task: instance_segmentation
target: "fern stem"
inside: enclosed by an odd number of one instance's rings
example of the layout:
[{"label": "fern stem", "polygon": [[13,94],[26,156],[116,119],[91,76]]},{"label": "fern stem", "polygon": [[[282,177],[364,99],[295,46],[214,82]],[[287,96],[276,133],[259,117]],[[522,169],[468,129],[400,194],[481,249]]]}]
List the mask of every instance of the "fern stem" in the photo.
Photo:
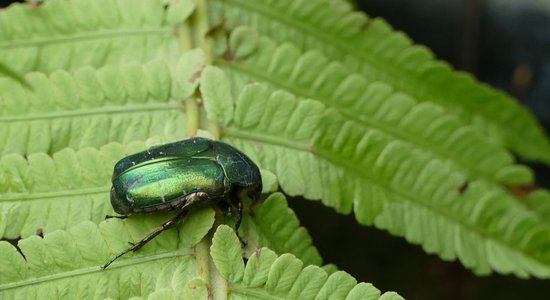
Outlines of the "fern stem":
[{"label": "fern stem", "polygon": [[198,0],[196,4],[196,8],[192,18],[193,29],[193,47],[199,47],[204,51],[206,59],[206,64],[212,64],[212,59],[211,42],[206,37],[209,27],[209,18],[207,10],[207,6],[205,0]]},{"label": "fern stem", "polygon": [[219,140],[221,137],[221,132],[220,127],[213,122],[208,122],[207,131],[211,133],[212,134],[214,138]]},{"label": "fern stem", "polygon": [[[213,63],[212,46],[212,42],[211,38],[208,38],[207,35],[209,28],[209,18],[207,10],[207,5],[205,0],[198,0],[196,4],[196,8],[192,18],[192,27],[196,30],[193,30],[193,47],[199,47],[204,51],[205,55],[205,61],[207,65],[211,65]],[[205,129],[212,134],[214,138],[219,139],[221,135],[217,120],[208,121],[205,117],[206,127]]]},{"label": "fern stem", "polygon": [[227,285],[225,281],[217,271],[216,267],[210,255],[209,244],[207,241],[211,238],[204,239],[195,246],[195,253],[196,259],[198,266],[198,271],[202,280],[206,282],[210,286],[213,299],[226,299],[227,291]]},{"label": "fern stem", "polygon": [[186,124],[187,136],[195,136],[200,126],[200,115],[199,106],[195,98],[192,97],[184,101],[185,110],[186,114]]},{"label": "fern stem", "polygon": [[210,283],[210,274],[211,268],[209,260],[210,260],[209,256],[208,243],[203,239],[199,243],[195,245],[194,250],[196,261],[198,265],[198,271],[201,277],[205,282]]}]

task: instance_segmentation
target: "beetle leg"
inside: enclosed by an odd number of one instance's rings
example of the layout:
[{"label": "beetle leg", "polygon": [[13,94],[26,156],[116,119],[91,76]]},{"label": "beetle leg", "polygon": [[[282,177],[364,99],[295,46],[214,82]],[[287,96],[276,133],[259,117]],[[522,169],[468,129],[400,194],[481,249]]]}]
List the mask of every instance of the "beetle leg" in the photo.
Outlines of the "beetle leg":
[{"label": "beetle leg", "polygon": [[138,250],[158,235],[164,231],[180,223],[188,211],[187,210],[183,210],[178,213],[175,217],[167,221],[157,228],[151,232],[141,240],[135,243],[130,243],[132,246],[119,253],[105,264],[101,266],[101,270],[106,268],[117,259],[129,252]]},{"label": "beetle leg", "polygon": [[237,202],[237,217],[235,225],[235,232],[240,242],[243,247],[247,244],[246,243],[241,237],[238,230],[240,227],[242,221],[243,211],[243,202],[239,199]]},{"label": "beetle leg", "polygon": [[238,202],[237,200],[237,217],[235,225],[235,230],[238,234],[238,230],[240,226],[242,221],[243,211],[243,203],[240,199]]},{"label": "beetle leg", "polygon": [[107,215],[106,214],[105,219],[116,218],[121,219],[125,219],[129,217],[127,215],[115,216],[111,215]]}]

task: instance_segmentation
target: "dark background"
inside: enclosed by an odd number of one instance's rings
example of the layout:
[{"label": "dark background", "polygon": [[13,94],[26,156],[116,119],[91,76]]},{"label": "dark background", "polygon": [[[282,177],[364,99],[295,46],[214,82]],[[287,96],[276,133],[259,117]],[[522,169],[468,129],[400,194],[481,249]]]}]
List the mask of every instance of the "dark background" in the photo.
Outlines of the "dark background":
[{"label": "dark background", "polygon": [[[509,93],[530,109],[550,133],[550,0],[356,0],[356,6],[370,15],[384,17],[394,28],[406,32],[416,43],[425,44],[441,59],[448,61],[458,69],[473,73],[477,78]],[[303,225],[309,230],[326,263],[333,263],[362,281],[371,282],[384,291],[395,290],[408,299],[550,299],[550,282],[536,279],[522,280],[512,276],[493,275],[486,277],[477,277],[456,262],[444,262],[435,256],[425,254],[419,246],[410,245],[405,241],[378,230],[359,226],[353,217],[335,214],[333,210],[322,206],[320,202],[301,199],[290,199],[290,205],[296,212]],[[548,167],[530,164],[536,170],[538,185],[550,187],[550,171]],[[0,0],[0,6],[5,6],[12,1]]]}]

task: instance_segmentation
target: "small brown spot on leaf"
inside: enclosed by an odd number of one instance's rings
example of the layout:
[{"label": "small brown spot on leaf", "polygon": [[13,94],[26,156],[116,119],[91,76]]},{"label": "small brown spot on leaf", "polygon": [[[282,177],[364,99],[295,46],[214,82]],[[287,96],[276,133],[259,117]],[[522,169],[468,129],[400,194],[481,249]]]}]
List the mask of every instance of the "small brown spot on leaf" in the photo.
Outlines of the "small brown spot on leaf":
[{"label": "small brown spot on leaf", "polygon": [[224,60],[229,61],[233,61],[234,59],[234,57],[231,51],[227,50],[229,51],[225,52],[224,57],[223,55]]},{"label": "small brown spot on leaf", "polygon": [[254,253],[254,255],[257,257],[255,258],[259,258],[261,254],[261,249],[256,249]]},{"label": "small brown spot on leaf", "polygon": [[532,192],[537,190],[539,188],[535,185],[515,185],[513,186],[507,186],[507,189],[513,194],[520,197],[525,197],[529,196]]},{"label": "small brown spot on leaf", "polygon": [[469,182],[467,181],[465,181],[458,189],[459,193],[462,194],[467,190],[469,186]]},{"label": "small brown spot on leaf", "polygon": [[180,32],[181,30],[179,26],[174,26],[173,29],[173,33],[175,37],[179,37],[180,36]]},{"label": "small brown spot on leaf", "polygon": [[[225,18],[212,25],[210,27],[207,31],[205,35],[206,36],[208,37],[217,34],[217,32],[224,32],[224,27],[226,20]],[[228,35],[229,35],[229,33],[225,33]]]},{"label": "small brown spot on leaf", "polygon": [[199,79],[201,76],[202,72],[204,68],[204,66],[202,66],[194,73],[193,73],[190,79],[191,84],[192,83]]},{"label": "small brown spot on leaf", "polygon": [[359,30],[362,31],[366,31],[370,26],[372,22],[370,20],[366,20],[368,21],[363,22],[360,27]]}]

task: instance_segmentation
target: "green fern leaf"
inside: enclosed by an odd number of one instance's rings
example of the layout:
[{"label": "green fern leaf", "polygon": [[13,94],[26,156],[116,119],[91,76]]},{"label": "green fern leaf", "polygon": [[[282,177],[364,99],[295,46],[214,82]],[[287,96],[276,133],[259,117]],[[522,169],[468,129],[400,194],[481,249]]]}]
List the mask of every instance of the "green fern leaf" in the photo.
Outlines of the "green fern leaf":
[{"label": "green fern leaf", "polygon": [[232,121],[224,124],[224,140],[242,149],[264,168],[276,174],[285,193],[317,199],[341,212],[354,211],[357,219],[364,224],[373,224],[396,235],[403,236],[411,243],[421,244],[428,253],[436,253],[446,260],[460,259],[464,265],[481,274],[487,274],[492,270],[503,273],[513,273],[522,277],[531,275],[546,278],[550,277],[550,257],[546,245],[550,245],[550,226],[540,215],[530,210],[499,186],[483,180],[474,180],[462,191],[467,176],[453,165],[420,151],[410,151],[410,146],[403,142],[389,137],[373,127],[368,129],[354,121],[347,120],[333,108],[328,108],[317,101],[297,98],[283,91],[273,91],[265,85],[258,83],[245,86],[235,103],[235,111]]},{"label": "green fern leaf", "polygon": [[256,249],[261,245],[269,248],[279,253],[291,253],[305,263],[308,264],[320,265],[322,263],[320,255],[312,245],[311,239],[305,229],[299,226],[298,219],[292,210],[287,206],[286,201],[283,195],[279,193],[274,193],[267,198],[261,205],[254,210],[254,216],[248,219],[243,222],[243,230],[249,237],[248,244]]},{"label": "green fern leaf", "polygon": [[[490,142],[482,135],[447,112],[439,105],[427,102],[419,103],[408,95],[395,91],[388,85],[382,82],[372,82],[360,74],[348,72],[345,65],[335,62],[329,62],[329,59],[314,51],[302,53],[294,45],[287,43],[278,46],[272,41],[264,38],[259,41],[256,51],[244,59],[226,61],[216,60],[228,73],[235,90],[241,90],[243,85],[252,82],[264,82],[278,89],[283,89],[299,97],[318,100],[329,107],[333,107],[348,119],[353,120],[367,128],[375,128],[397,140],[401,140],[409,144],[412,150],[432,153],[434,157],[454,163],[468,175],[468,179],[484,178],[507,184],[527,184],[532,182],[532,173],[524,167],[513,165],[513,157],[503,149]],[[240,46],[232,34],[229,43],[235,47],[229,49],[233,52],[244,52],[239,50]]]},{"label": "green fern leaf", "polygon": [[97,70],[87,67],[72,73],[64,71],[57,71],[48,76],[42,73],[30,73],[25,77],[33,87],[32,91],[27,90],[10,80],[0,78],[0,97],[3,108],[0,114],[0,152],[26,154],[40,152],[52,153],[67,147],[79,148],[89,146],[99,147],[110,142],[126,143],[158,136],[169,140],[180,139],[185,134],[183,115],[180,110],[180,101],[190,97],[199,83],[199,79],[196,75],[204,66],[204,53],[199,50],[193,50],[182,55],[179,60],[173,62],[154,60],[143,65],[133,63],[104,67]]},{"label": "green fern leaf", "polygon": [[[16,4],[0,13],[0,53],[16,71],[24,73],[33,90],[7,79],[0,79],[0,215],[0,237],[14,239],[45,231],[45,239],[34,236],[21,240],[18,245],[25,258],[12,245],[0,241],[0,298],[68,297],[87,298],[202,298],[212,295],[231,298],[400,299],[395,293],[382,294],[371,285],[358,282],[333,266],[318,267],[322,259],[281,194],[273,194],[244,217],[240,233],[248,243],[243,249],[230,227],[219,227],[210,246],[212,223],[234,225],[235,218],[216,220],[211,209],[192,212],[177,231],[171,229],[136,253],[123,257],[102,273],[98,266],[168,218],[167,214],[101,222],[112,210],[107,199],[113,163],[124,156],[146,148],[146,144],[133,142],[149,139],[148,146],[184,137],[181,103],[185,99],[187,123],[192,134],[201,123],[195,97],[202,97],[210,123],[206,127],[222,124],[224,131],[209,133],[239,147],[261,165],[265,192],[274,192],[279,184],[286,193],[319,200],[341,212],[354,212],[359,222],[385,229],[449,260],[457,259],[480,275],[492,272],[550,278],[550,225],[548,221],[550,197],[547,191],[538,191],[520,200],[500,185],[532,183],[531,170],[515,164],[509,153],[485,140],[486,134],[524,156],[548,161],[549,145],[530,116],[507,98],[436,62],[427,51],[413,45],[382,22],[351,12],[343,1],[258,1],[224,0],[196,1],[51,0],[37,9]],[[204,46],[206,2],[214,24],[223,16],[231,33],[229,40],[213,28],[209,34],[222,39],[213,46],[219,68],[204,66],[213,59],[196,50],[181,54],[197,44]],[[500,102],[504,107],[502,116],[495,115]],[[519,118],[508,130],[510,115]],[[254,24],[254,30],[237,26]]]},{"label": "green fern leaf", "polygon": [[[195,278],[187,283],[184,289],[183,294],[183,299],[208,299],[209,295],[208,287],[205,281],[199,278]],[[159,300],[166,299],[164,295],[158,297]],[[178,299],[177,294],[173,296],[173,299]]]},{"label": "green fern leaf", "polygon": [[98,150],[90,148],[86,148],[76,151],[72,149],[65,149],[56,153],[51,157],[41,153],[30,154],[27,159],[17,154],[3,155],[0,160],[0,228],[0,237],[11,239],[30,236],[38,231],[47,233],[59,229],[67,229],[83,221],[88,220],[98,223],[113,212],[108,201],[108,192],[110,188],[110,175],[114,164],[119,158],[145,148],[145,144],[133,143],[124,147],[119,144],[109,144]]},{"label": "green fern leaf", "polygon": [[[267,248],[258,249],[250,258],[244,270],[244,274],[250,275],[231,277],[230,274],[241,274],[243,265],[241,256],[232,253],[223,255],[227,248],[227,243],[233,243],[234,247],[239,247],[239,242],[232,229],[223,225],[217,229],[212,242],[212,257],[219,270],[230,270],[237,266],[237,271],[229,272],[226,276],[225,272],[220,272],[222,276],[227,282],[228,286],[226,288],[230,293],[230,297],[238,299],[245,297],[249,299],[380,299],[380,291],[370,285],[363,283],[357,284],[356,280],[345,272],[337,272],[329,275],[319,267],[311,265],[304,267],[302,262],[291,254],[284,254],[278,257],[273,252]],[[394,293],[387,293],[383,295],[391,295],[399,299],[403,299]],[[256,274],[253,280],[248,279]]]},{"label": "green fern leaf", "polygon": [[[325,272],[320,270],[323,270],[316,266],[309,265],[301,270],[297,270],[300,272],[292,285],[288,294],[288,299],[314,299],[318,292],[322,288],[324,281],[325,283],[329,275]],[[373,292],[376,291],[376,289],[373,289]]]},{"label": "green fern leaf", "polygon": [[215,124],[228,122],[231,118],[233,114],[233,103],[222,100],[231,95],[231,87],[225,76],[224,72],[217,68],[209,66],[204,69],[201,75],[200,89],[202,97],[214,100],[204,102],[205,106],[213,105],[205,109],[210,112],[209,116],[211,121]]},{"label": "green fern leaf", "polygon": [[303,267],[303,263],[292,255],[288,254],[284,254],[275,260],[269,272],[265,287],[268,292],[274,294],[282,294],[288,292],[292,286],[298,276],[300,272]]},{"label": "green fern leaf", "polygon": [[3,75],[16,81],[27,88],[31,88],[27,81],[19,74],[8,67],[4,64],[0,62],[0,75]]},{"label": "green fern leaf", "polygon": [[[50,157],[41,153],[30,155],[27,161],[19,155],[14,154],[3,156],[0,162],[0,203],[0,237],[11,239],[30,236],[38,232],[48,233],[60,229],[68,229],[86,220],[98,223],[114,212],[108,200],[108,192],[110,188],[110,176],[114,163],[122,157],[146,148],[143,143],[133,143],[125,147],[118,144],[109,144],[98,150],[87,148],[77,151],[66,149]],[[283,196],[279,194],[274,194],[258,207],[254,218],[244,218],[242,227],[244,232],[250,236],[248,243],[251,252],[256,245],[270,246],[276,251],[282,253],[292,253],[308,263],[320,264],[321,260],[317,251],[311,244],[311,240],[305,230],[301,228],[295,215],[287,206]],[[263,220],[272,220],[267,226]],[[273,216],[277,218],[277,222],[273,222]],[[184,240],[192,237],[183,237]]]},{"label": "green fern leaf", "polygon": [[267,280],[271,265],[274,263],[278,256],[271,250],[267,251],[267,250],[258,249],[250,256],[245,269],[243,278],[243,282],[246,286],[254,288],[262,286]]},{"label": "green fern leaf", "polygon": [[210,250],[217,269],[224,278],[231,281],[239,281],[242,279],[244,271],[244,264],[242,260],[241,247],[240,242],[236,235],[232,234],[234,230],[232,228],[225,226],[221,226],[214,235],[212,245]]},{"label": "green fern leaf", "polygon": [[192,247],[208,233],[214,221],[214,211],[209,209],[190,214],[180,229],[181,236],[195,235],[194,244],[187,244],[180,239],[176,230],[167,231],[162,236],[140,250],[139,256],[124,259],[105,270],[101,270],[99,266],[114,253],[127,246],[127,241],[141,238],[149,229],[162,223],[166,215],[124,221],[116,220],[108,220],[98,226],[90,222],[84,222],[66,231],[56,231],[46,235],[43,240],[36,236],[21,240],[18,245],[25,256],[24,260],[14,247],[4,241],[0,242],[2,254],[0,260],[2,267],[0,273],[0,298],[7,299],[21,297],[26,298],[36,295],[43,297],[63,298],[63,294],[70,292],[71,297],[78,295],[83,298],[103,298],[107,297],[122,298],[146,295],[158,290],[182,291],[188,281],[199,276],[197,261],[191,256],[194,252]]},{"label": "green fern leaf", "polygon": [[[56,231],[46,234],[43,239],[35,236],[20,240],[18,246],[24,258],[14,246],[3,240],[0,244],[0,299],[10,299],[20,297],[26,298],[35,296],[59,298],[68,293],[84,298],[99,298],[112,297],[116,298],[145,297],[160,298],[183,294],[189,297],[198,297],[205,294],[234,293],[233,288],[227,289],[227,284],[240,283],[238,289],[250,290],[253,295],[262,289],[286,293],[294,284],[285,273],[285,266],[294,267],[304,264],[291,254],[283,254],[278,258],[274,253],[261,245],[251,251],[248,265],[244,267],[242,246],[232,228],[223,225],[214,233],[210,253],[208,247],[210,238],[208,234],[215,222],[215,210],[208,208],[191,212],[177,230],[168,230],[135,253],[126,255],[114,263],[107,269],[101,270],[99,266],[119,251],[128,246],[127,242],[141,239],[146,233],[167,219],[170,214],[160,214],[149,216],[134,216],[126,220],[110,219],[97,225],[91,222],[83,222],[65,231]],[[270,221],[261,214],[254,216],[256,222],[268,227]],[[273,239],[289,239],[294,233],[290,233]],[[315,266],[316,272],[322,272],[321,278],[327,278],[326,272]],[[283,201],[278,203],[286,207],[285,199],[278,195]],[[301,272],[301,267],[294,270],[296,275]],[[250,216],[245,215],[245,220],[250,224]],[[287,248],[291,252],[295,254],[297,249]],[[374,287],[370,287],[370,292],[378,292]],[[249,225],[248,229],[253,234],[254,228]],[[289,221],[297,223],[294,215],[290,214],[294,218]],[[261,210],[264,203],[260,203],[257,208]],[[313,277],[320,276],[307,271]],[[255,285],[249,288],[244,283]],[[307,284],[304,277],[301,282]]]},{"label": "green fern leaf", "polygon": [[34,71],[49,73],[59,69],[76,70],[84,66],[100,67],[109,64],[117,64],[125,62],[145,62],[156,58],[177,59],[182,52],[191,49],[189,26],[183,25],[195,8],[194,1],[163,1],[151,0],[135,2],[122,0],[113,1],[109,0],[86,1],[82,0],[65,1],[61,0],[49,0],[38,8],[23,4],[13,4],[0,14],[0,56],[15,70],[23,74]]},{"label": "green fern leaf", "polygon": [[[495,140],[527,159],[540,160],[550,164],[550,141],[545,137],[541,128],[529,113],[508,96],[476,82],[469,74],[455,72],[445,63],[435,60],[432,53],[420,46],[413,46],[410,40],[401,33],[393,31],[382,19],[368,19],[365,15],[351,10],[349,4],[341,1],[320,0],[316,1],[302,0],[297,1],[291,0],[278,1],[268,0],[257,1],[237,0],[209,0],[212,24],[223,21],[229,31],[240,25],[251,26],[262,34],[271,37],[279,43],[294,42],[302,51],[319,50],[333,61],[339,61],[349,70],[360,73],[373,81],[381,81],[408,95],[414,97],[417,101],[438,103],[468,123],[485,133],[488,138]],[[294,59],[285,55],[284,59]]]},{"label": "green fern leaf", "polygon": [[528,195],[526,199],[527,204],[533,211],[537,213],[541,220],[545,222],[550,225],[550,191],[541,189],[533,192]]}]

